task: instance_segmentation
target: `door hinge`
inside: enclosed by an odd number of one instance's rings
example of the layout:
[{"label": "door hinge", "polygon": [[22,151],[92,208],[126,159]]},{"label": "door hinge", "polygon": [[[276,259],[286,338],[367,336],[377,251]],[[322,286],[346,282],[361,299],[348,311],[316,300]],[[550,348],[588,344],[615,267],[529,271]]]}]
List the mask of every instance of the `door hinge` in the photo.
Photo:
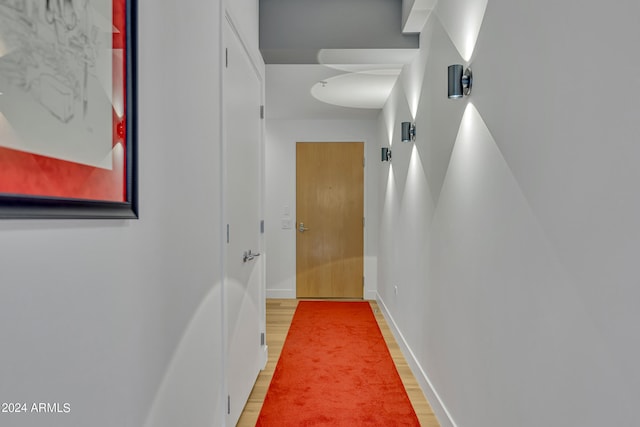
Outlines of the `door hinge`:
[{"label": "door hinge", "polygon": [[263,119],[265,118],[265,109],[264,105],[261,105],[260,108],[260,118]]},{"label": "door hinge", "polygon": [[362,283],[363,287],[364,290],[365,284],[365,278],[363,275],[362,279]]},{"label": "door hinge", "polygon": [[260,335],[260,345],[263,346],[265,345],[265,334],[263,331]]},{"label": "door hinge", "polygon": [[263,234],[264,234],[265,230],[265,222],[266,221],[262,220],[260,222],[260,233]]},{"label": "door hinge", "polygon": [[228,395],[227,407],[228,413],[229,415],[230,413],[231,406],[230,403],[230,395]]},{"label": "door hinge", "polygon": [[366,217],[363,217],[363,228],[366,227]]},{"label": "door hinge", "polygon": [[226,240],[228,244],[230,241],[230,226],[231,225],[227,224],[226,229]]},{"label": "door hinge", "polygon": [[366,157],[363,157],[363,167],[366,167]]},{"label": "door hinge", "polygon": [[225,48],[225,67],[228,68],[228,63],[229,65],[228,58],[228,48]]}]

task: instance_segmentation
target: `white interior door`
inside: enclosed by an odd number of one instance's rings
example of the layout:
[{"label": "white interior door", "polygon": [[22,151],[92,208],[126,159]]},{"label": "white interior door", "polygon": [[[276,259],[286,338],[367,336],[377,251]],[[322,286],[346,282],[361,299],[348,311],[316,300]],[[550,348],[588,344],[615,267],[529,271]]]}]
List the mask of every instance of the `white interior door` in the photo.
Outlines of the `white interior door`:
[{"label": "white interior door", "polygon": [[262,80],[229,20],[225,20],[224,36],[226,51],[226,67],[224,71],[224,123],[225,193],[224,200],[226,221],[228,225],[228,240],[225,253],[225,278],[227,345],[227,382],[229,397],[229,412],[226,425],[235,425],[250,393],[260,369],[264,366],[265,360],[261,335],[264,331],[265,298],[264,293],[264,255],[258,256],[262,251],[261,214],[262,164],[262,125],[260,115],[260,108],[262,97]]}]

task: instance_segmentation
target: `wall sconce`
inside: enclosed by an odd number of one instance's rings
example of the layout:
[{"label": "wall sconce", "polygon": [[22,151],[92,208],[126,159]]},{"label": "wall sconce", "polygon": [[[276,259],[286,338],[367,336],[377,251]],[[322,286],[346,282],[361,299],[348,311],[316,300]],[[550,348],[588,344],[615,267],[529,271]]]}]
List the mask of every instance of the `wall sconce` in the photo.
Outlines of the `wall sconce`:
[{"label": "wall sconce", "polygon": [[415,141],[416,137],[416,125],[409,122],[402,122],[401,127],[402,127],[401,132],[401,141],[407,143],[405,142]]},{"label": "wall sconce", "polygon": [[463,66],[459,64],[448,66],[448,99],[456,99],[461,98],[465,95],[468,96],[471,92],[473,77],[471,69],[467,68],[463,74]]},{"label": "wall sconce", "polygon": [[387,147],[382,147],[381,152],[381,158],[382,162],[387,161],[391,161],[392,155],[391,149]]}]

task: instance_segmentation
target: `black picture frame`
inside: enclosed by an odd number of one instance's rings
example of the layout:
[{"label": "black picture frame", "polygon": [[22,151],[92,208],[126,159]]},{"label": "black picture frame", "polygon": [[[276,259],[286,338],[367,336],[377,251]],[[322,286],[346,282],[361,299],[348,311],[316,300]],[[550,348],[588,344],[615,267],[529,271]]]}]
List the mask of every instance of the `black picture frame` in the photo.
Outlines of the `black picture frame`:
[{"label": "black picture frame", "polygon": [[125,54],[126,62],[125,91],[126,95],[125,122],[126,158],[124,183],[126,191],[125,201],[118,202],[88,199],[80,199],[53,197],[42,197],[27,195],[0,193],[0,219],[138,219],[138,154],[137,139],[138,135],[137,116],[137,0],[124,0],[126,13],[126,45]]}]

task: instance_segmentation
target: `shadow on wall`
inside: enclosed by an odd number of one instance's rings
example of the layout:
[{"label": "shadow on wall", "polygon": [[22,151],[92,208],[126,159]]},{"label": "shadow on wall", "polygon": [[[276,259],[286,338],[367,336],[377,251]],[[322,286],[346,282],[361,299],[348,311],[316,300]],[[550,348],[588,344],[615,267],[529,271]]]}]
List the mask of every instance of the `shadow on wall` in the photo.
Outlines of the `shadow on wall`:
[{"label": "shadow on wall", "polygon": [[[222,302],[221,283],[216,283],[205,297],[193,316],[186,329],[163,378],[145,422],[144,427],[174,427],[180,425],[222,425],[226,410],[222,396],[223,389],[222,338]],[[190,396],[186,400],[185,395]]]}]

